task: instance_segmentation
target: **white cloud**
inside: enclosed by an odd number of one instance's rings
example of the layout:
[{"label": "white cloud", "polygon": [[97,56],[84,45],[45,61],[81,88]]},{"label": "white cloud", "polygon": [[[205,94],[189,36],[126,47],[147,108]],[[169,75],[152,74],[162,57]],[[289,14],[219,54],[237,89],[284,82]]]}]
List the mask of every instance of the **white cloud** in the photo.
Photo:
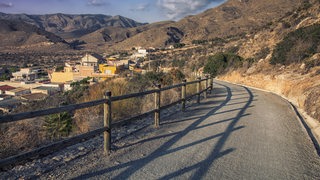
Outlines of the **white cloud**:
[{"label": "white cloud", "polygon": [[107,5],[105,4],[107,3],[102,0],[88,0],[88,5],[93,6],[102,6]]},{"label": "white cloud", "polygon": [[180,18],[187,15],[198,12],[199,10],[203,10],[206,7],[213,2],[222,2],[225,0],[158,0],[158,6],[162,8],[165,12],[167,17],[171,19],[175,19]]},{"label": "white cloud", "polygon": [[9,3],[4,2],[0,2],[0,8],[8,8],[13,7],[13,3],[9,2]]},{"label": "white cloud", "polygon": [[135,7],[129,9],[132,11],[145,11],[149,8],[150,4],[140,4]]}]

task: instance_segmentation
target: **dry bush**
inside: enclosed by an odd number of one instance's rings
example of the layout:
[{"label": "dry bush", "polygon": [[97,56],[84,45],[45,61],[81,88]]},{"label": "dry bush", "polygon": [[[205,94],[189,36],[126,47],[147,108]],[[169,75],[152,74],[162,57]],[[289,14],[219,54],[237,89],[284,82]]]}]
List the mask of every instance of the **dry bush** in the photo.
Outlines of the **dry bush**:
[{"label": "dry bush", "polygon": [[141,99],[142,108],[141,106],[141,109],[142,113],[148,112],[154,109],[155,108],[154,105],[154,98],[155,100],[154,94],[150,94],[145,96]]},{"label": "dry bush", "polygon": [[181,89],[180,91],[175,89],[169,89],[171,90],[163,91],[161,93],[161,100],[160,102],[161,106],[164,106],[172,103],[178,101],[181,97]]},{"label": "dry bush", "polygon": [[76,111],[74,117],[74,123],[76,130],[75,129],[74,133],[77,134],[85,133],[103,126],[103,115],[95,112],[101,108],[97,108],[97,106],[88,108],[81,109]]},{"label": "dry bush", "polygon": [[197,84],[195,83],[193,84],[187,85],[186,90],[186,96],[189,96],[195,94],[197,91]]},{"label": "dry bush", "polygon": [[[126,79],[118,78],[119,79],[114,79],[104,82],[102,82],[91,87],[85,96],[78,101],[81,102],[86,102],[95,100],[102,99],[106,91],[111,91],[113,96],[118,96],[126,94],[134,93],[136,89],[131,89]],[[94,107],[82,109],[75,112],[75,123],[79,132],[81,133],[89,131],[97,128],[102,126],[103,118],[103,105],[99,105]],[[142,105],[142,98],[131,98],[129,99],[123,100],[115,102],[112,102],[112,117],[113,121],[116,121],[125,119],[141,113]]]},{"label": "dry bush", "polygon": [[1,129],[0,140],[0,158],[3,158],[7,157],[23,152],[30,150],[46,142],[45,137],[45,133],[42,129],[42,120],[40,119],[34,120],[36,119],[28,119],[30,120],[26,120],[17,122],[9,123],[4,126],[3,125]]}]

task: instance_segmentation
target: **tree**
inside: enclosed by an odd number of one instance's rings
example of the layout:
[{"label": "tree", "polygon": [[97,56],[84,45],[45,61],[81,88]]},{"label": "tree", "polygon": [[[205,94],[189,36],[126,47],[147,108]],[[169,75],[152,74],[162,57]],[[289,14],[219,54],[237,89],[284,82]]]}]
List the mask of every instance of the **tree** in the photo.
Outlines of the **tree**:
[{"label": "tree", "polygon": [[62,113],[54,114],[47,116],[45,120],[44,127],[46,131],[47,136],[51,139],[57,139],[55,138],[61,139],[59,138],[67,136],[71,133],[73,125],[72,121],[72,117],[68,112],[64,112]]}]

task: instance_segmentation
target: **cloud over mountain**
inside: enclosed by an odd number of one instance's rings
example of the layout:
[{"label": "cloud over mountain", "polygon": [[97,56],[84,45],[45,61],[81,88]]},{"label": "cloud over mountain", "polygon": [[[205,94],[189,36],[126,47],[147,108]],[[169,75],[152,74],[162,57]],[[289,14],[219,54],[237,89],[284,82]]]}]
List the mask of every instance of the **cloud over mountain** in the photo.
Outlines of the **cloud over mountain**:
[{"label": "cloud over mountain", "polygon": [[217,3],[225,1],[223,0],[158,0],[158,6],[164,10],[166,14],[167,17],[171,19],[175,19],[180,18],[187,15],[198,12],[199,10],[203,10],[203,9],[211,4],[211,3],[215,2]]},{"label": "cloud over mountain", "polygon": [[132,8],[129,9],[132,11],[144,11],[148,10],[148,9],[150,6],[150,4],[146,3],[142,4],[139,4],[136,6]]},{"label": "cloud over mountain", "polygon": [[8,8],[13,7],[13,3],[9,2],[10,3],[4,2],[0,2],[0,8]]},{"label": "cloud over mountain", "polygon": [[107,4],[105,1],[101,0],[89,0],[88,3],[88,5],[93,6],[103,6]]}]

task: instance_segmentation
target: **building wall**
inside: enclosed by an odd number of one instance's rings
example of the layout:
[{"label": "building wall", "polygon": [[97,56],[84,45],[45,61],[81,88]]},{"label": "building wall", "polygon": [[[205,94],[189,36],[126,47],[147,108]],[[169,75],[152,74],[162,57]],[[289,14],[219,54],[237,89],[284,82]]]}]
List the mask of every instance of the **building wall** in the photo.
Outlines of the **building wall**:
[{"label": "building wall", "polygon": [[99,67],[99,71],[103,74],[112,75],[119,74],[119,68],[115,66],[109,66],[105,64],[100,64]]},{"label": "building wall", "polygon": [[95,68],[92,66],[79,66],[79,75],[82,76],[87,77],[91,77],[94,72],[95,72]]},{"label": "building wall", "polygon": [[86,54],[81,60],[82,67],[83,66],[93,66],[97,67],[98,65],[99,59],[98,59],[95,57],[89,54]]},{"label": "building wall", "polygon": [[70,81],[73,81],[74,77],[74,73],[70,72],[53,72],[51,75],[52,79],[51,77],[51,82],[54,83],[62,83]]},{"label": "building wall", "polygon": [[48,95],[52,95],[58,93],[59,91],[59,89],[55,88],[50,88],[46,89],[31,89],[31,93],[35,94],[36,93],[40,93]]}]

